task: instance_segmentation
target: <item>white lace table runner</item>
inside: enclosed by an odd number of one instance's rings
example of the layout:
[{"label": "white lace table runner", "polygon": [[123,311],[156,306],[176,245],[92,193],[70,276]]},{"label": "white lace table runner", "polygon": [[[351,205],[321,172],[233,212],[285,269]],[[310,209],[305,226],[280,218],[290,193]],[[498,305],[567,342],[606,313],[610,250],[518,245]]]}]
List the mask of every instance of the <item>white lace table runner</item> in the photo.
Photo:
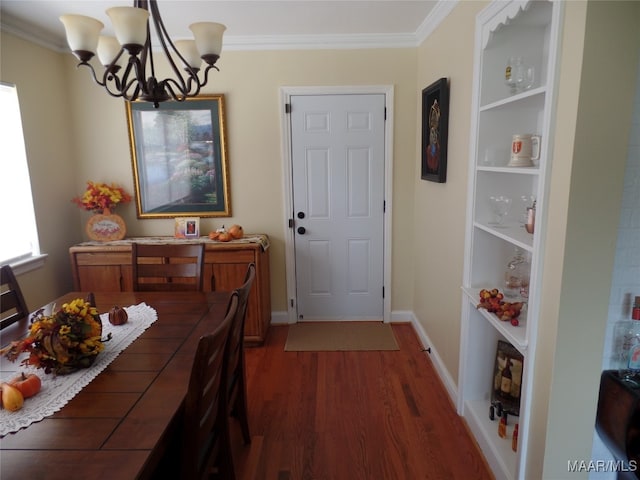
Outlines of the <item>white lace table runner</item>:
[{"label": "white lace table runner", "polygon": [[[115,326],[109,323],[107,314],[101,314],[104,339],[110,332],[113,338],[104,344],[105,348],[97,357],[94,364],[89,368],[66,375],[45,374],[43,370],[19,365],[24,357],[18,358],[15,363],[17,371],[28,373],[36,373],[42,379],[42,389],[37,395],[25,400],[23,408],[15,412],[10,412],[4,409],[0,409],[0,437],[25,427],[57,412],[101,372],[125,349],[156,321],[158,312],[144,303],[136,305],[124,308],[128,314],[128,322],[123,325]],[[3,378],[2,381],[8,381],[16,375],[14,373],[8,378]]]}]

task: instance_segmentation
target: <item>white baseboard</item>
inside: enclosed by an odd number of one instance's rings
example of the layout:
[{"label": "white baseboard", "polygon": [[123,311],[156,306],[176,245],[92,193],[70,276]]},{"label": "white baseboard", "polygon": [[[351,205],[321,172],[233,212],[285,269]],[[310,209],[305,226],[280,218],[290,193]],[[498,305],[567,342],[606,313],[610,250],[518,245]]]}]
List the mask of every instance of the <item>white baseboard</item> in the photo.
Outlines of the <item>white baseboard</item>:
[{"label": "white baseboard", "polygon": [[431,351],[425,351],[425,354],[429,355],[432,362],[452,401],[455,407],[457,404],[457,386],[438,353],[421,324],[418,321],[413,312],[410,312],[411,319],[410,322],[413,326],[424,348]]},{"label": "white baseboard", "polygon": [[[422,344],[423,348],[430,349],[430,352],[425,351],[425,354],[429,355],[433,364],[449,395],[454,405],[457,405],[457,387],[437,351],[433,345],[424,329],[417,319],[412,311],[391,311],[391,323],[411,323],[418,336]],[[287,311],[273,311],[271,314],[271,325],[285,325],[289,324]]]},{"label": "white baseboard", "polygon": [[271,322],[269,322],[273,325],[285,325],[289,324],[288,317],[288,312],[286,311],[272,311],[271,314]]}]

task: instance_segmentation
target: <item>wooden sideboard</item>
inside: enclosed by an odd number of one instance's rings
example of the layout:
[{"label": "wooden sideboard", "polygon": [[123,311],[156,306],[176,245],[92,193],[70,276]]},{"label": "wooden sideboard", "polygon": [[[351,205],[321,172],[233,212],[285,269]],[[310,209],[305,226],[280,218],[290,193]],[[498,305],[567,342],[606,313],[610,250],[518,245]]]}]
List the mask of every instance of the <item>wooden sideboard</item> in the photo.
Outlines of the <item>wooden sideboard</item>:
[{"label": "wooden sideboard", "polygon": [[229,242],[214,242],[205,237],[197,239],[176,239],[172,237],[140,237],[111,242],[86,242],[72,246],[69,250],[75,289],[79,291],[133,291],[131,243],[135,242],[158,243],[205,243],[204,272],[204,291],[229,291],[239,287],[243,281],[249,264],[253,262],[256,266],[256,278],[249,297],[245,327],[245,343],[250,344],[261,344],[265,339],[271,320],[269,261],[268,239],[265,235],[253,235],[241,240]]}]

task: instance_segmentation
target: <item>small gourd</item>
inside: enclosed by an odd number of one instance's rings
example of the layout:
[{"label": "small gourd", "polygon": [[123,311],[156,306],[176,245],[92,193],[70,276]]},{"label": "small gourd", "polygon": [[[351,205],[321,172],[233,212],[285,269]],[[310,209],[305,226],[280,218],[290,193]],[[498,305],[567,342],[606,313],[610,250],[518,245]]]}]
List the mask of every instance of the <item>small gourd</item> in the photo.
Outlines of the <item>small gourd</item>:
[{"label": "small gourd", "polygon": [[125,324],[128,320],[128,315],[125,309],[118,306],[113,306],[110,310],[108,314],[108,319],[111,324],[116,325],[120,325]]},{"label": "small gourd", "polygon": [[243,227],[239,225],[235,224],[229,228],[228,232],[234,240],[235,239],[239,239],[243,237],[244,235]]}]

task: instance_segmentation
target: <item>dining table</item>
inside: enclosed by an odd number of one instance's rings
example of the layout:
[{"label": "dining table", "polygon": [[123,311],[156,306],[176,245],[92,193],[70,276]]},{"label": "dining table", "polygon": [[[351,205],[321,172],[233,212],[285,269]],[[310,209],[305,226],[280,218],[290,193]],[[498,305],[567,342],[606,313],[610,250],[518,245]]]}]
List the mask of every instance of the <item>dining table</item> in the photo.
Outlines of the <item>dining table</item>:
[{"label": "dining table", "polygon": [[[0,438],[0,479],[7,480],[27,478],[50,479],[86,478],[119,480],[152,478],[159,463],[180,431],[180,418],[199,337],[213,330],[224,318],[231,292],[93,292],[96,307],[102,316],[114,307],[144,306],[155,313],[154,321],[85,386],[56,412]],[[0,331],[0,346],[27,335],[30,319],[25,319]],[[6,379],[21,369],[20,360],[9,362],[4,356],[0,361],[0,379]],[[88,292],[69,292],[44,307],[54,308],[76,298],[87,298]],[[39,376],[52,375],[39,370]],[[25,407],[33,399],[25,399]]]}]

